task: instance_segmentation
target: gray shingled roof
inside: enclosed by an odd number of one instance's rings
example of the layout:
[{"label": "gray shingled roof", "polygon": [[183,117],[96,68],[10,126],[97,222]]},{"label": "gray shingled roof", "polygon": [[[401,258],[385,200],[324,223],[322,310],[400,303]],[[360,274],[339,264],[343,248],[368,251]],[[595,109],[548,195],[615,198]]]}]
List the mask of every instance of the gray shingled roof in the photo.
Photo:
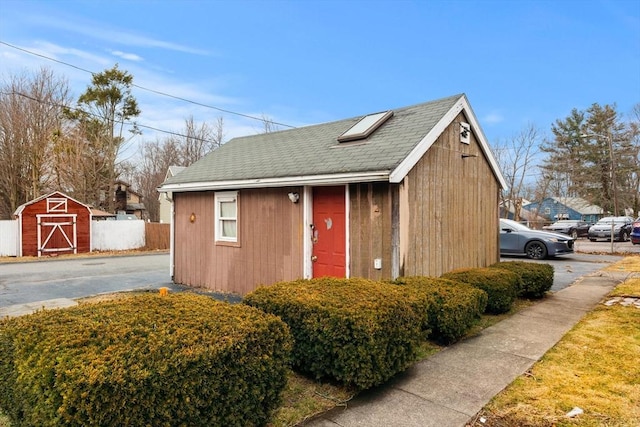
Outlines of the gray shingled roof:
[{"label": "gray shingled roof", "polygon": [[394,170],[464,94],[460,94],[434,101],[394,110],[394,115],[371,135],[367,139],[348,143],[338,143],[337,138],[362,118],[362,116],[343,120],[282,131],[235,138],[225,144],[163,183],[164,185],[260,179],[273,179],[291,177]]}]

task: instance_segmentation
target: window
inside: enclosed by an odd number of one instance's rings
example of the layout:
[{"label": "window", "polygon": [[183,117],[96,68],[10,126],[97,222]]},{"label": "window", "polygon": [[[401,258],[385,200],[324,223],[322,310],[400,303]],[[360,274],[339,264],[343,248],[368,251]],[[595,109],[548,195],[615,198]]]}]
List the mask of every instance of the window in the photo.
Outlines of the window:
[{"label": "window", "polygon": [[238,241],[237,224],[238,220],[237,215],[237,192],[219,192],[215,194],[215,238],[216,242],[230,242],[235,243]]},{"label": "window", "polygon": [[359,120],[359,121],[338,137],[338,142],[346,142],[356,140],[364,139],[369,136],[390,118],[394,115],[392,110],[368,115]]}]

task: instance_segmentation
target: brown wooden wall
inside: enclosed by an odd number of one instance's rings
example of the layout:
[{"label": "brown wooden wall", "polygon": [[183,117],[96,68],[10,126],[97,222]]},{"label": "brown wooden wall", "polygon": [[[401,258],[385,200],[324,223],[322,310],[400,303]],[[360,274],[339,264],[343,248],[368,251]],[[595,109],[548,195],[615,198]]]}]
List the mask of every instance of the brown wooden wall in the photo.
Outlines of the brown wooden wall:
[{"label": "brown wooden wall", "polygon": [[[499,185],[473,134],[469,145],[460,142],[458,121],[467,121],[462,112],[409,173],[400,187],[401,246],[400,251],[401,275],[417,275],[438,276],[453,269],[463,267],[483,267],[498,261],[498,197]],[[462,153],[479,156],[462,158]]]},{"label": "brown wooden wall", "polygon": [[[376,280],[392,278],[392,254],[393,250],[392,221],[393,212],[392,199],[392,189],[397,190],[397,186],[392,186],[387,183],[350,184],[350,234],[351,238],[350,247],[350,259],[351,277],[364,277]],[[378,270],[374,269],[374,258],[382,258],[382,269]]]},{"label": "brown wooden wall", "polygon": [[[47,198],[46,198],[25,206],[21,214],[22,220],[22,256],[38,256],[38,228],[36,215],[41,214],[47,214]],[[76,214],[77,252],[82,253],[91,252],[90,232],[91,218],[89,209],[85,206],[71,199],[67,198],[67,210],[66,214]],[[65,252],[56,252],[43,255],[60,255],[74,252],[72,251],[67,251]],[[51,197],[58,198],[63,198],[62,194],[55,194]],[[43,239],[47,236],[42,236]]]},{"label": "brown wooden wall", "polygon": [[[240,190],[238,194],[238,226],[239,246],[216,245],[214,241],[214,192],[175,193],[175,247],[174,282],[219,291],[246,294],[261,284],[271,284],[279,281],[303,278],[303,215],[302,200],[295,204],[290,201],[287,194],[292,191],[303,193],[301,188],[277,188]],[[197,217],[192,224],[189,217],[193,212]]]}]

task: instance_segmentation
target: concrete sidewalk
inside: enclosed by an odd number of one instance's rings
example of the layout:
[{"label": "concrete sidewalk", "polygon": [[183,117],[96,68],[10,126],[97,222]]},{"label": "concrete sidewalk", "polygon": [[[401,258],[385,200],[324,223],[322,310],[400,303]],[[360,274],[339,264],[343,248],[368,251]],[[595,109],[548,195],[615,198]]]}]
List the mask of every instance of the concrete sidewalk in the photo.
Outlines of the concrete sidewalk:
[{"label": "concrete sidewalk", "polygon": [[580,280],[568,287],[550,295],[543,300],[484,330],[477,336],[455,344],[418,363],[383,386],[363,393],[348,404],[347,408],[337,408],[304,424],[315,427],[393,426],[397,427],[464,426],[496,395],[516,378],[524,373],[566,334],[585,314],[596,306],[611,289],[627,278],[628,273],[597,272]]}]

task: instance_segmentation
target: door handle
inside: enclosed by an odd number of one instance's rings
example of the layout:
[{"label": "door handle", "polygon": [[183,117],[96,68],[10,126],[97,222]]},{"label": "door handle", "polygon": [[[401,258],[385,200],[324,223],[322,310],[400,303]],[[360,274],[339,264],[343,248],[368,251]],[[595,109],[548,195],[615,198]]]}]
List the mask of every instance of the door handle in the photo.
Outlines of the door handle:
[{"label": "door handle", "polygon": [[317,256],[313,255],[311,258],[312,263],[313,262],[316,262],[317,260]]}]

